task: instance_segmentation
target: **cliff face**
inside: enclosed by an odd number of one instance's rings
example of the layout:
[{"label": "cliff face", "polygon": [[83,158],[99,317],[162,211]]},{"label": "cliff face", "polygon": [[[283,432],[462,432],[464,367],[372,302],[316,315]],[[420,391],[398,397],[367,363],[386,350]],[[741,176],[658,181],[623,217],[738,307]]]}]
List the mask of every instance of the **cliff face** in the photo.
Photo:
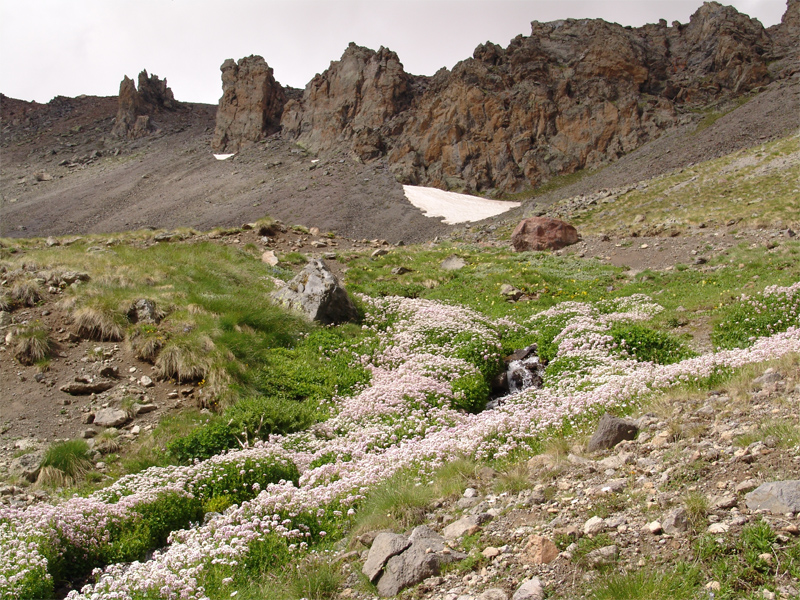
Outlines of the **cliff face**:
[{"label": "cliff face", "polygon": [[[407,75],[396,54],[382,47],[378,52],[351,44],[342,57],[307,85],[301,99],[287,101],[280,118],[283,136],[316,152],[345,147],[363,160],[385,157],[398,181],[450,189],[512,191],[526,185],[535,185],[550,177],[615,160],[677,123],[681,112],[734,97],[791,72],[798,24],[798,0],[790,0],[782,24],[767,31],[758,21],[712,1],[701,6],[686,24],[661,22],[635,29],[597,20],[567,20],[548,23],[533,22],[530,36],[517,36],[506,49],[491,43],[479,45],[472,57],[429,78]],[[240,139],[253,139],[230,132],[226,147]],[[226,86],[219,113],[229,91]]]},{"label": "cliff face", "polygon": [[281,116],[287,96],[280,84],[275,81],[272,70],[261,56],[250,56],[235,62],[231,59],[226,60],[221,67],[222,74],[223,94],[218,107],[215,131],[212,146],[216,151],[237,152],[242,145],[262,139],[278,130]]}]

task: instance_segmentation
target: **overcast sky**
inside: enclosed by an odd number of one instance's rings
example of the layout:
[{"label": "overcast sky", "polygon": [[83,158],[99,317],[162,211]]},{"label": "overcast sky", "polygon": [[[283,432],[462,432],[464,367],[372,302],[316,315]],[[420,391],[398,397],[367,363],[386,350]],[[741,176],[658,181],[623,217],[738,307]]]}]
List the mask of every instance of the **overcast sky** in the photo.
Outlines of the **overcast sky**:
[{"label": "overcast sky", "polygon": [[[15,98],[45,102],[57,95],[116,95],[123,75],[135,78],[142,69],[167,79],[177,100],[216,103],[221,95],[220,64],[227,58],[237,59],[252,54],[263,55],[280,83],[300,88],[340,56],[350,41],[375,49],[382,45],[397,52],[408,73],[427,75],[471,56],[476,45],[489,40],[504,46],[517,34],[530,35],[530,21],[549,21],[562,18],[599,18],[633,27],[659,20],[687,22],[701,0],[211,0],[0,0],[0,92]],[[786,7],[786,0],[733,0],[730,4],[768,26],[778,23]]]}]

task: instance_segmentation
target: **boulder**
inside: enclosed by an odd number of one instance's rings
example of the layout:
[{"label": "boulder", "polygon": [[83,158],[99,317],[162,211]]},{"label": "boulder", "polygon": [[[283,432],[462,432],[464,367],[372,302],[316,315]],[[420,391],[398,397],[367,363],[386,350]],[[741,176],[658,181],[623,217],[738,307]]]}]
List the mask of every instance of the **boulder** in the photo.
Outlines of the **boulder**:
[{"label": "boulder", "polygon": [[405,550],[411,545],[411,541],[404,536],[392,533],[380,533],[375,537],[362,570],[363,574],[368,577],[370,581],[374,583],[380,575],[388,560],[394,556],[399,554]]},{"label": "boulder", "polygon": [[43,450],[36,450],[17,457],[12,460],[9,466],[9,474],[18,476],[32,482],[36,481],[43,462],[45,454]]},{"label": "boulder", "polygon": [[467,515],[450,524],[443,529],[443,537],[447,540],[454,540],[466,535],[471,535],[477,532],[480,526],[480,521],[478,517],[474,515]]},{"label": "boulder", "polygon": [[302,313],[310,319],[326,324],[346,322],[356,320],[358,316],[358,311],[344,288],[335,276],[320,259],[312,259],[301,272],[284,287],[271,293],[272,299],[277,303],[291,309]]},{"label": "boulder", "polygon": [[273,77],[273,71],[261,56],[252,55],[235,62],[229,58],[221,65],[223,94],[219,101],[212,147],[216,152],[233,153],[238,152],[244,145],[261,140],[279,130],[281,117],[286,101],[286,95],[283,88]]},{"label": "boulder", "polygon": [[118,427],[126,423],[129,419],[128,414],[123,410],[112,408],[107,408],[99,410],[95,413],[94,424],[103,427]]},{"label": "boulder", "polygon": [[380,595],[386,597],[394,596],[404,589],[420,582],[429,577],[440,574],[440,562],[439,555],[434,552],[428,552],[421,544],[413,544],[402,553],[389,559],[383,573],[377,583],[377,588]]},{"label": "boulder", "polygon": [[522,220],[512,232],[511,241],[515,251],[519,252],[528,251],[557,250],[578,242],[579,238],[577,231],[573,226],[561,220],[544,217],[533,217]]},{"label": "boulder", "polygon": [[140,298],[133,302],[127,313],[128,319],[133,323],[140,323],[157,324],[163,319],[164,314],[157,306],[154,300],[144,298]]},{"label": "boulder", "polygon": [[638,433],[639,429],[637,425],[627,420],[618,418],[606,413],[601,419],[595,432],[589,442],[587,449],[590,452],[613,448],[617,444],[624,440],[633,440]]},{"label": "boulder", "polygon": [[784,480],[765,483],[744,496],[747,508],[751,510],[765,510],[774,514],[800,513],[800,480]]}]

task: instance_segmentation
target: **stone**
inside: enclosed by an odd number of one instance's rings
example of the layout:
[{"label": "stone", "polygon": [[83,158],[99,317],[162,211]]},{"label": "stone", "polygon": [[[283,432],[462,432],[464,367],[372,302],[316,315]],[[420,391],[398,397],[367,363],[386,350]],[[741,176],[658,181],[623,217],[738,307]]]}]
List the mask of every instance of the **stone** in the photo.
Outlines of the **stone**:
[{"label": "stone", "polygon": [[273,71],[261,56],[251,55],[236,62],[231,59],[226,59],[220,67],[223,93],[217,110],[215,131],[212,141],[214,151],[224,153],[235,153],[245,146],[266,138],[280,129],[280,121],[286,100],[286,94],[282,86],[274,80]]},{"label": "stone", "polygon": [[500,294],[510,300],[515,301],[519,300],[523,296],[523,292],[517,288],[509,284],[502,284],[500,288]]},{"label": "stone", "polygon": [[36,450],[14,458],[9,465],[9,474],[18,476],[31,482],[36,481],[42,465],[45,455],[44,450]]},{"label": "stone", "polygon": [[399,266],[392,269],[391,273],[395,275],[402,275],[411,272],[412,270],[406,267],[402,266]]},{"label": "stone", "polygon": [[602,567],[616,562],[618,554],[618,547],[615,545],[608,545],[610,546],[601,547],[586,554],[585,560],[588,565],[594,568]]},{"label": "stone", "polygon": [[536,535],[532,535],[528,540],[524,549],[524,556],[527,563],[535,565],[548,564],[556,559],[559,555],[559,551],[556,545],[549,539],[545,537]]},{"label": "stone", "polygon": [[97,430],[96,430],[92,428],[87,428],[82,431],[81,436],[81,437],[85,439],[89,439],[95,437],[97,434]]},{"label": "stone", "polygon": [[119,367],[115,365],[108,365],[103,367],[99,372],[100,377],[111,378],[119,378]]},{"label": "stone", "polygon": [[411,541],[404,536],[392,533],[380,533],[375,538],[370,549],[365,563],[362,569],[363,574],[368,577],[370,581],[374,583],[382,572],[385,565],[390,558],[401,553],[411,545]]},{"label": "stone", "polygon": [[687,509],[680,507],[669,512],[662,521],[662,527],[664,532],[670,535],[676,535],[689,531],[691,526]]},{"label": "stone", "polygon": [[588,452],[594,452],[612,448],[621,441],[634,439],[639,431],[638,426],[627,420],[618,418],[606,413],[601,419],[595,432],[589,442],[587,448]]},{"label": "stone", "polygon": [[13,323],[13,319],[11,315],[10,312],[6,311],[0,311],[0,327],[5,327]]},{"label": "stone", "polygon": [[155,386],[155,384],[149,376],[145,375],[139,379],[139,383],[142,387],[146,388],[150,388]]},{"label": "stone", "polygon": [[115,386],[116,382],[105,380],[98,380],[91,382],[82,382],[74,381],[66,384],[60,387],[60,390],[71,395],[87,395],[95,393],[100,393],[108,390]]},{"label": "stone", "polygon": [[503,589],[497,588],[490,588],[483,591],[477,598],[477,600],[508,600],[508,595]]},{"label": "stone", "polygon": [[512,233],[511,239],[512,245],[517,252],[551,250],[557,250],[578,242],[579,238],[577,231],[573,226],[561,220],[545,217],[533,217],[523,220],[518,224]]},{"label": "stone", "polygon": [[520,586],[513,595],[511,600],[543,600],[545,596],[544,591],[539,579],[536,577],[524,580]]},{"label": "stone", "polygon": [[378,580],[377,587],[379,594],[384,597],[394,596],[404,589],[422,581],[426,578],[440,574],[440,562],[439,555],[434,552],[428,552],[419,544],[413,544],[401,554],[391,557],[386,564],[384,571]]},{"label": "stone", "polygon": [[142,404],[136,403],[133,406],[133,412],[135,416],[137,416],[148,413],[153,412],[158,409],[158,405],[151,403],[146,403]]},{"label": "stone", "polygon": [[409,537],[411,542],[421,546],[425,549],[430,551],[439,553],[444,551],[446,547],[444,538],[428,527],[424,525],[420,525],[414,529]]},{"label": "stone", "polygon": [[94,424],[103,427],[118,427],[126,423],[129,419],[128,414],[123,410],[112,408],[105,408],[95,412]]},{"label": "stone", "polygon": [[481,553],[485,558],[490,559],[497,557],[501,554],[501,549],[491,546],[484,549]]},{"label": "stone", "polygon": [[583,531],[585,535],[596,535],[602,532],[605,527],[604,524],[604,519],[598,516],[593,516],[585,522],[583,527]]},{"label": "stone", "polygon": [[475,533],[479,530],[480,525],[478,516],[473,515],[467,515],[445,527],[442,533],[443,537],[447,540],[454,540],[466,535],[471,535]]},{"label": "stone", "polygon": [[140,298],[133,302],[127,313],[128,319],[133,323],[137,323],[158,324],[163,319],[164,314],[157,306],[154,300],[144,298]]},{"label": "stone", "polygon": [[725,523],[717,522],[719,523],[713,523],[707,528],[708,533],[715,534],[722,534],[727,532],[730,530],[730,526]]},{"label": "stone", "polygon": [[466,261],[459,257],[454,255],[447,258],[440,265],[441,270],[449,271],[460,270],[466,266]]},{"label": "stone", "polygon": [[320,259],[312,259],[301,272],[284,287],[273,292],[271,296],[275,302],[288,308],[302,313],[311,320],[327,324],[338,323],[357,320],[358,311],[344,288],[335,276]]},{"label": "stone", "polygon": [[745,502],[748,509],[753,510],[765,510],[774,514],[800,513],[800,480],[766,482],[754,490],[745,495]]},{"label": "stone", "polygon": [[278,266],[279,261],[273,250],[267,250],[262,254],[261,258],[262,262],[271,266]]},{"label": "stone", "polygon": [[662,524],[658,521],[652,521],[645,526],[646,530],[650,533],[654,535],[658,535],[662,533],[663,529]]}]

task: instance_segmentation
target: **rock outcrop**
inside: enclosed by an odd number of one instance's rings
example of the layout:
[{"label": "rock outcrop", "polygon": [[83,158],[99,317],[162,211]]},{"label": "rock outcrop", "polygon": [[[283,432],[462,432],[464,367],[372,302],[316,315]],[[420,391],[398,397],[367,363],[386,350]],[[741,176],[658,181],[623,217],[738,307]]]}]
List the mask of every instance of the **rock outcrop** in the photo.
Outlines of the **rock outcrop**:
[{"label": "rock outcrop", "polygon": [[252,55],[235,62],[230,58],[221,65],[223,89],[223,94],[219,102],[212,148],[220,152],[237,152],[241,146],[261,139],[278,131],[286,97],[284,89],[273,77],[273,71],[262,57]]},{"label": "rock outcrop", "polygon": [[316,76],[307,85],[301,100],[288,102],[281,121],[284,134],[303,146],[316,151],[331,148],[348,141],[354,153],[364,160],[381,156],[387,149],[384,137],[392,135],[386,125],[410,104],[412,77],[406,73],[396,54],[382,46],[377,52],[351,43],[339,61],[333,62],[325,72]]},{"label": "rock outcrop", "polygon": [[301,98],[287,99],[260,56],[222,64],[224,94],[220,104],[213,148],[233,152],[243,143],[263,138],[281,128],[284,137],[315,153],[344,149],[360,160],[385,159],[397,181],[460,191],[479,191],[499,194],[537,185],[557,175],[606,164],[644,144],[676,124],[695,118],[688,110],[728,100],[797,71],[797,37],[800,26],[799,0],[789,0],[782,24],[766,30],[760,22],[716,2],[705,2],[686,24],[662,21],[634,29],[596,19],[569,19],[546,23],[532,22],[530,36],[516,36],[506,48],[489,42],[478,46],[471,57],[430,77],[408,75],[395,52],[382,47],[377,52],[351,43],[342,56],[307,84]]},{"label": "rock outcrop", "polygon": [[112,134],[117,137],[137,138],[145,136],[152,132],[156,128],[151,119],[153,115],[163,110],[175,110],[178,106],[171,89],[167,85],[166,78],[162,81],[157,75],[149,75],[144,69],[138,76],[138,91],[133,80],[125,76],[120,85],[119,98],[119,106]]}]

